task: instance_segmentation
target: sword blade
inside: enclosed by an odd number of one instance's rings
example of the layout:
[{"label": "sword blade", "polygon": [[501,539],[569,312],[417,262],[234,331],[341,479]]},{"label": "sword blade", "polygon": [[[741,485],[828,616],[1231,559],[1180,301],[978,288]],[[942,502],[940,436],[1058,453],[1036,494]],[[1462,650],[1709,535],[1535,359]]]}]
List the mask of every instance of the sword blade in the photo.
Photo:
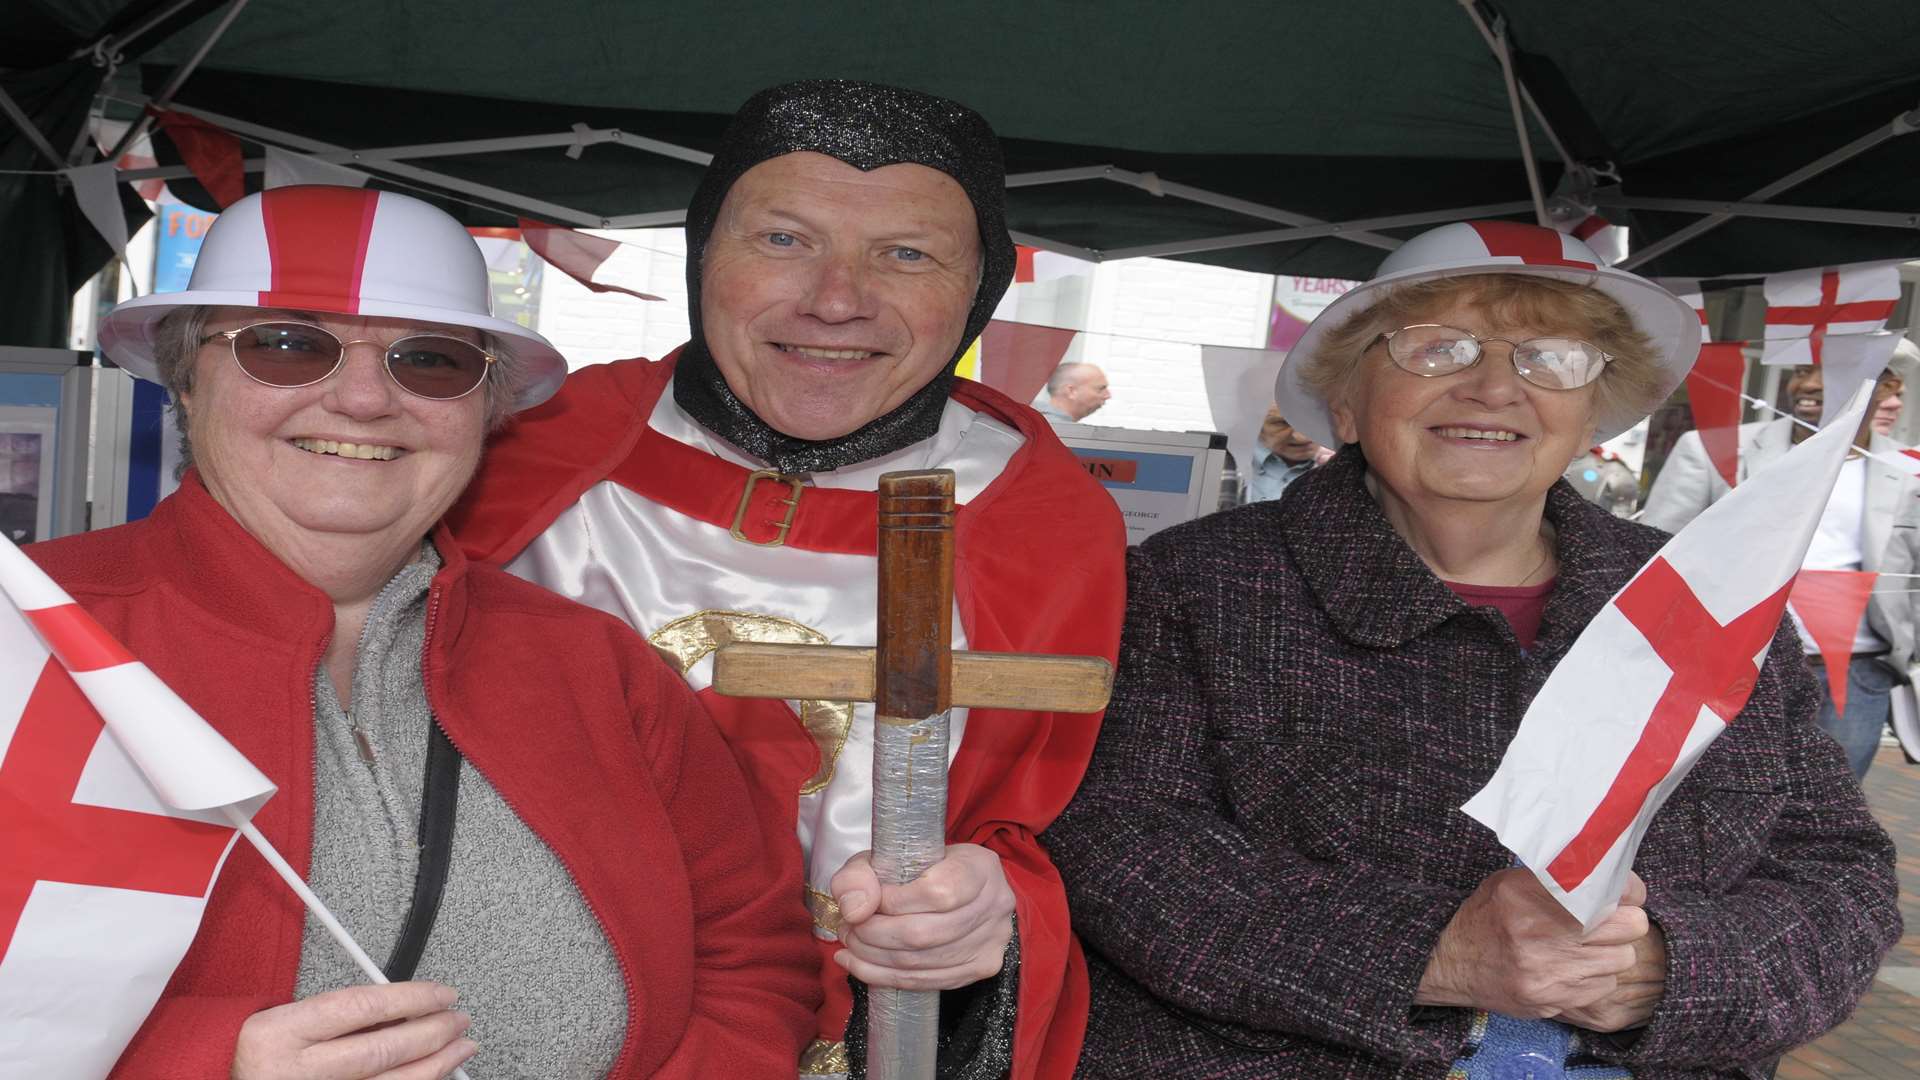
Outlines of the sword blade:
[{"label": "sword blade", "polygon": [[[949,718],[946,711],[917,720],[877,716],[874,751],[874,799],[872,864],[881,881],[900,885],[915,879],[944,855]],[[930,1080],[935,1074],[939,1019],[939,992],[870,987],[868,1074],[876,1080]]]}]

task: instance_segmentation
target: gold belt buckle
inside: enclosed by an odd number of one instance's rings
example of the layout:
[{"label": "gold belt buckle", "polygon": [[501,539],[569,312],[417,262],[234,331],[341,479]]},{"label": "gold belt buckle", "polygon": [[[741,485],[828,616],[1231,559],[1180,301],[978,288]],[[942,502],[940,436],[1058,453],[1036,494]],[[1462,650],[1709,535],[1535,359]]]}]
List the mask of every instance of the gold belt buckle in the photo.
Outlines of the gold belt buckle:
[{"label": "gold belt buckle", "polygon": [[[782,546],[795,518],[803,487],[801,479],[770,470],[758,470],[749,474],[730,531],[731,537],[738,541],[758,546]],[[768,522],[775,525],[778,531],[773,539],[766,541],[753,540],[744,533],[743,527],[756,484],[762,480],[785,482],[790,486],[791,493],[789,498],[782,500],[788,508],[783,518],[777,522]]]}]

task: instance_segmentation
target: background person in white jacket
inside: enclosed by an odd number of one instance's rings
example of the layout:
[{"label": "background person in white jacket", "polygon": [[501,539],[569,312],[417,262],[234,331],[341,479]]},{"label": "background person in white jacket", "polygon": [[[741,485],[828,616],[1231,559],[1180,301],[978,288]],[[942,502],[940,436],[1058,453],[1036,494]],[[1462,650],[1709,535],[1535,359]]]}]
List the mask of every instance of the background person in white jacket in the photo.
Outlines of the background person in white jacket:
[{"label": "background person in white jacket", "polygon": [[[1920,482],[1883,462],[1855,453],[1844,466],[1805,561],[1805,569],[1874,571],[1893,575],[1920,572]],[[1823,692],[1818,722],[1844,747],[1857,780],[1865,777],[1889,718],[1889,692],[1904,675],[1915,651],[1915,592],[1920,579],[1892,578],[1877,586],[1852,645],[1844,714],[1836,714],[1821,655],[1802,626],[1803,644]],[[1653,485],[1640,521],[1674,532],[1731,490],[1707,457],[1697,431],[1681,435]],[[1820,368],[1796,367],[1787,387],[1794,416],[1740,425],[1738,477],[1741,481],[1775,461],[1812,432],[1794,420],[1817,425],[1825,393]],[[1891,458],[1902,448],[1888,436],[1900,414],[1904,381],[1892,366],[1880,375],[1873,404],[1855,440],[1859,446]],[[1920,364],[1920,349],[1903,339],[1896,356]]]}]

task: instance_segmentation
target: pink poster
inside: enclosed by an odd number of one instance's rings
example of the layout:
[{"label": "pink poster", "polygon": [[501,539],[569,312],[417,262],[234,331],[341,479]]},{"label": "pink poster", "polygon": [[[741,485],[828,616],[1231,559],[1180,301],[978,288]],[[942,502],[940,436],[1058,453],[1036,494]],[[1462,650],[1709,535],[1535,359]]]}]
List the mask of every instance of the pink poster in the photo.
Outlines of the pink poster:
[{"label": "pink poster", "polygon": [[1359,283],[1342,279],[1281,275],[1276,278],[1275,296],[1270,321],[1268,349],[1288,350],[1300,339],[1306,327],[1322,309]]}]

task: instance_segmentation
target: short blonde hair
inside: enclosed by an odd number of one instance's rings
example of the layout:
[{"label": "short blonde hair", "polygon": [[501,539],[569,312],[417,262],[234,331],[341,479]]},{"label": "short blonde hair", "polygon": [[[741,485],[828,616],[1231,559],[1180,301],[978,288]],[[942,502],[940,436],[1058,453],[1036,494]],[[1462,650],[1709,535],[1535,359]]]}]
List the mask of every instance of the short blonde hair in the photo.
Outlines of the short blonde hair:
[{"label": "short blonde hair", "polygon": [[1552,329],[1590,341],[1612,357],[1596,384],[1595,421],[1605,426],[1609,418],[1652,413],[1668,395],[1667,380],[1653,340],[1638,327],[1622,305],[1598,289],[1544,276],[1487,273],[1429,279],[1386,289],[1384,295],[1328,332],[1314,353],[1303,358],[1301,380],[1327,403],[1340,403],[1364,353],[1384,333],[1433,318],[1435,314],[1461,303],[1484,312],[1497,322]]}]

